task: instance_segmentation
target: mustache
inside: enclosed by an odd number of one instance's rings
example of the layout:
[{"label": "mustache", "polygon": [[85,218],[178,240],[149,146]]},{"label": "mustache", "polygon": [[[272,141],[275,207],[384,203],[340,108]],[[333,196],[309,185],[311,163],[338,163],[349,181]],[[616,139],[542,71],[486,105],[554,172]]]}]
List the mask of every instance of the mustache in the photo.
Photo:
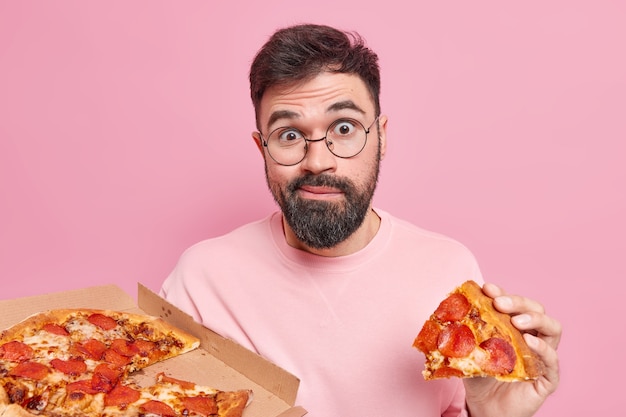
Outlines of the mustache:
[{"label": "mustache", "polygon": [[350,180],[326,174],[312,175],[308,174],[297,178],[290,183],[287,188],[290,193],[294,192],[299,188],[306,185],[310,186],[333,187],[345,193],[349,192],[354,189],[354,185]]}]

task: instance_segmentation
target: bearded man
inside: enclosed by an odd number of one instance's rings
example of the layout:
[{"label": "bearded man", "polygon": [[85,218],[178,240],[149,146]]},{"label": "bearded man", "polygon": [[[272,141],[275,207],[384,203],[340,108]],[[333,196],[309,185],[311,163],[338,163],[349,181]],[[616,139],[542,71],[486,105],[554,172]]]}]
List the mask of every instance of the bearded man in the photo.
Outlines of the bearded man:
[{"label": "bearded man", "polygon": [[512,384],[491,379],[423,381],[419,355],[410,345],[416,332],[434,309],[441,297],[466,279],[483,282],[476,260],[463,245],[447,237],[421,229],[371,205],[381,164],[386,152],[388,116],[381,114],[378,58],[358,36],[321,25],[300,25],[278,30],[258,52],[250,69],[251,96],[255,109],[257,131],[251,134],[265,162],[266,183],[281,210],[224,235],[206,240],[187,249],[163,285],[161,295],[211,329],[260,354],[301,379],[297,400],[313,417],[418,416],[527,417],[533,415],[559,383],[557,348],[561,333],[560,323],[545,314],[541,304],[521,296],[510,296],[491,283],[482,288],[500,311],[515,315],[512,320],[547,366],[547,374],[538,381]]}]

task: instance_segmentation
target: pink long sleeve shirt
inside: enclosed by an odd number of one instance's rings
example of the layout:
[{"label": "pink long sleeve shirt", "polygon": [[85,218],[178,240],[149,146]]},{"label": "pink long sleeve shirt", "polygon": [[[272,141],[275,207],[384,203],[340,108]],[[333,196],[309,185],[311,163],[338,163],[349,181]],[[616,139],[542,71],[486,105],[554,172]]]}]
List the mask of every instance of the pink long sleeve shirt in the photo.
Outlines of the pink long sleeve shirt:
[{"label": "pink long sleeve shirt", "polygon": [[301,379],[297,403],[307,409],[312,417],[357,417],[383,415],[398,417],[451,417],[466,416],[464,387],[459,379],[424,381],[421,373],[425,357],[411,345],[423,323],[447,294],[465,279],[483,280],[473,255],[462,245],[447,237],[420,229],[381,210],[376,210],[382,220],[378,233],[366,247],[352,255],[333,258],[318,256],[288,246],[284,237],[281,213],[276,213],[264,219],[241,227],[223,236],[200,242],[186,250],[161,289],[162,295],[206,326],[270,360]]}]

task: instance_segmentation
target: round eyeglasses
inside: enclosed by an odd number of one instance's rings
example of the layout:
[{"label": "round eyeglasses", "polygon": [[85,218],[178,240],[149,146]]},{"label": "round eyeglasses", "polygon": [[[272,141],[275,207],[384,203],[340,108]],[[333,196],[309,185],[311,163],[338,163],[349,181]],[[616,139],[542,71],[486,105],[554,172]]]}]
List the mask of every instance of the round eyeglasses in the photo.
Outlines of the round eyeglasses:
[{"label": "round eyeglasses", "polygon": [[289,166],[298,164],[305,158],[310,142],[318,142],[324,140],[329,151],[334,155],[340,158],[350,158],[359,154],[365,147],[368,135],[373,125],[378,121],[379,117],[377,117],[367,129],[360,121],[349,118],[342,118],[335,121],[327,128],[325,136],[318,139],[309,139],[298,129],[290,126],[280,127],[272,131],[265,140],[260,133],[263,146],[267,148],[268,153],[273,160],[280,165]]}]

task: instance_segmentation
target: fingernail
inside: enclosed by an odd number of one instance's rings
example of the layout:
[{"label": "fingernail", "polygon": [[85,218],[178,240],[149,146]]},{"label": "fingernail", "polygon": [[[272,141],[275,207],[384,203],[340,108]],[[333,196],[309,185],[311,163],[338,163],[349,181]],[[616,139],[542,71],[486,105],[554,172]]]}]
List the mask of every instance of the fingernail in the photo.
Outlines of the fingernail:
[{"label": "fingernail", "polygon": [[497,302],[500,306],[505,308],[509,308],[513,306],[513,302],[511,298],[506,296],[501,296],[496,298]]},{"label": "fingernail", "polygon": [[514,316],[512,319],[516,325],[521,325],[521,326],[525,325],[529,323],[531,319],[529,315],[527,314],[519,314],[521,315]]},{"label": "fingernail", "polygon": [[524,337],[524,338],[529,346],[533,348],[539,347],[538,346],[538,339],[534,336],[529,334],[525,334]]}]

